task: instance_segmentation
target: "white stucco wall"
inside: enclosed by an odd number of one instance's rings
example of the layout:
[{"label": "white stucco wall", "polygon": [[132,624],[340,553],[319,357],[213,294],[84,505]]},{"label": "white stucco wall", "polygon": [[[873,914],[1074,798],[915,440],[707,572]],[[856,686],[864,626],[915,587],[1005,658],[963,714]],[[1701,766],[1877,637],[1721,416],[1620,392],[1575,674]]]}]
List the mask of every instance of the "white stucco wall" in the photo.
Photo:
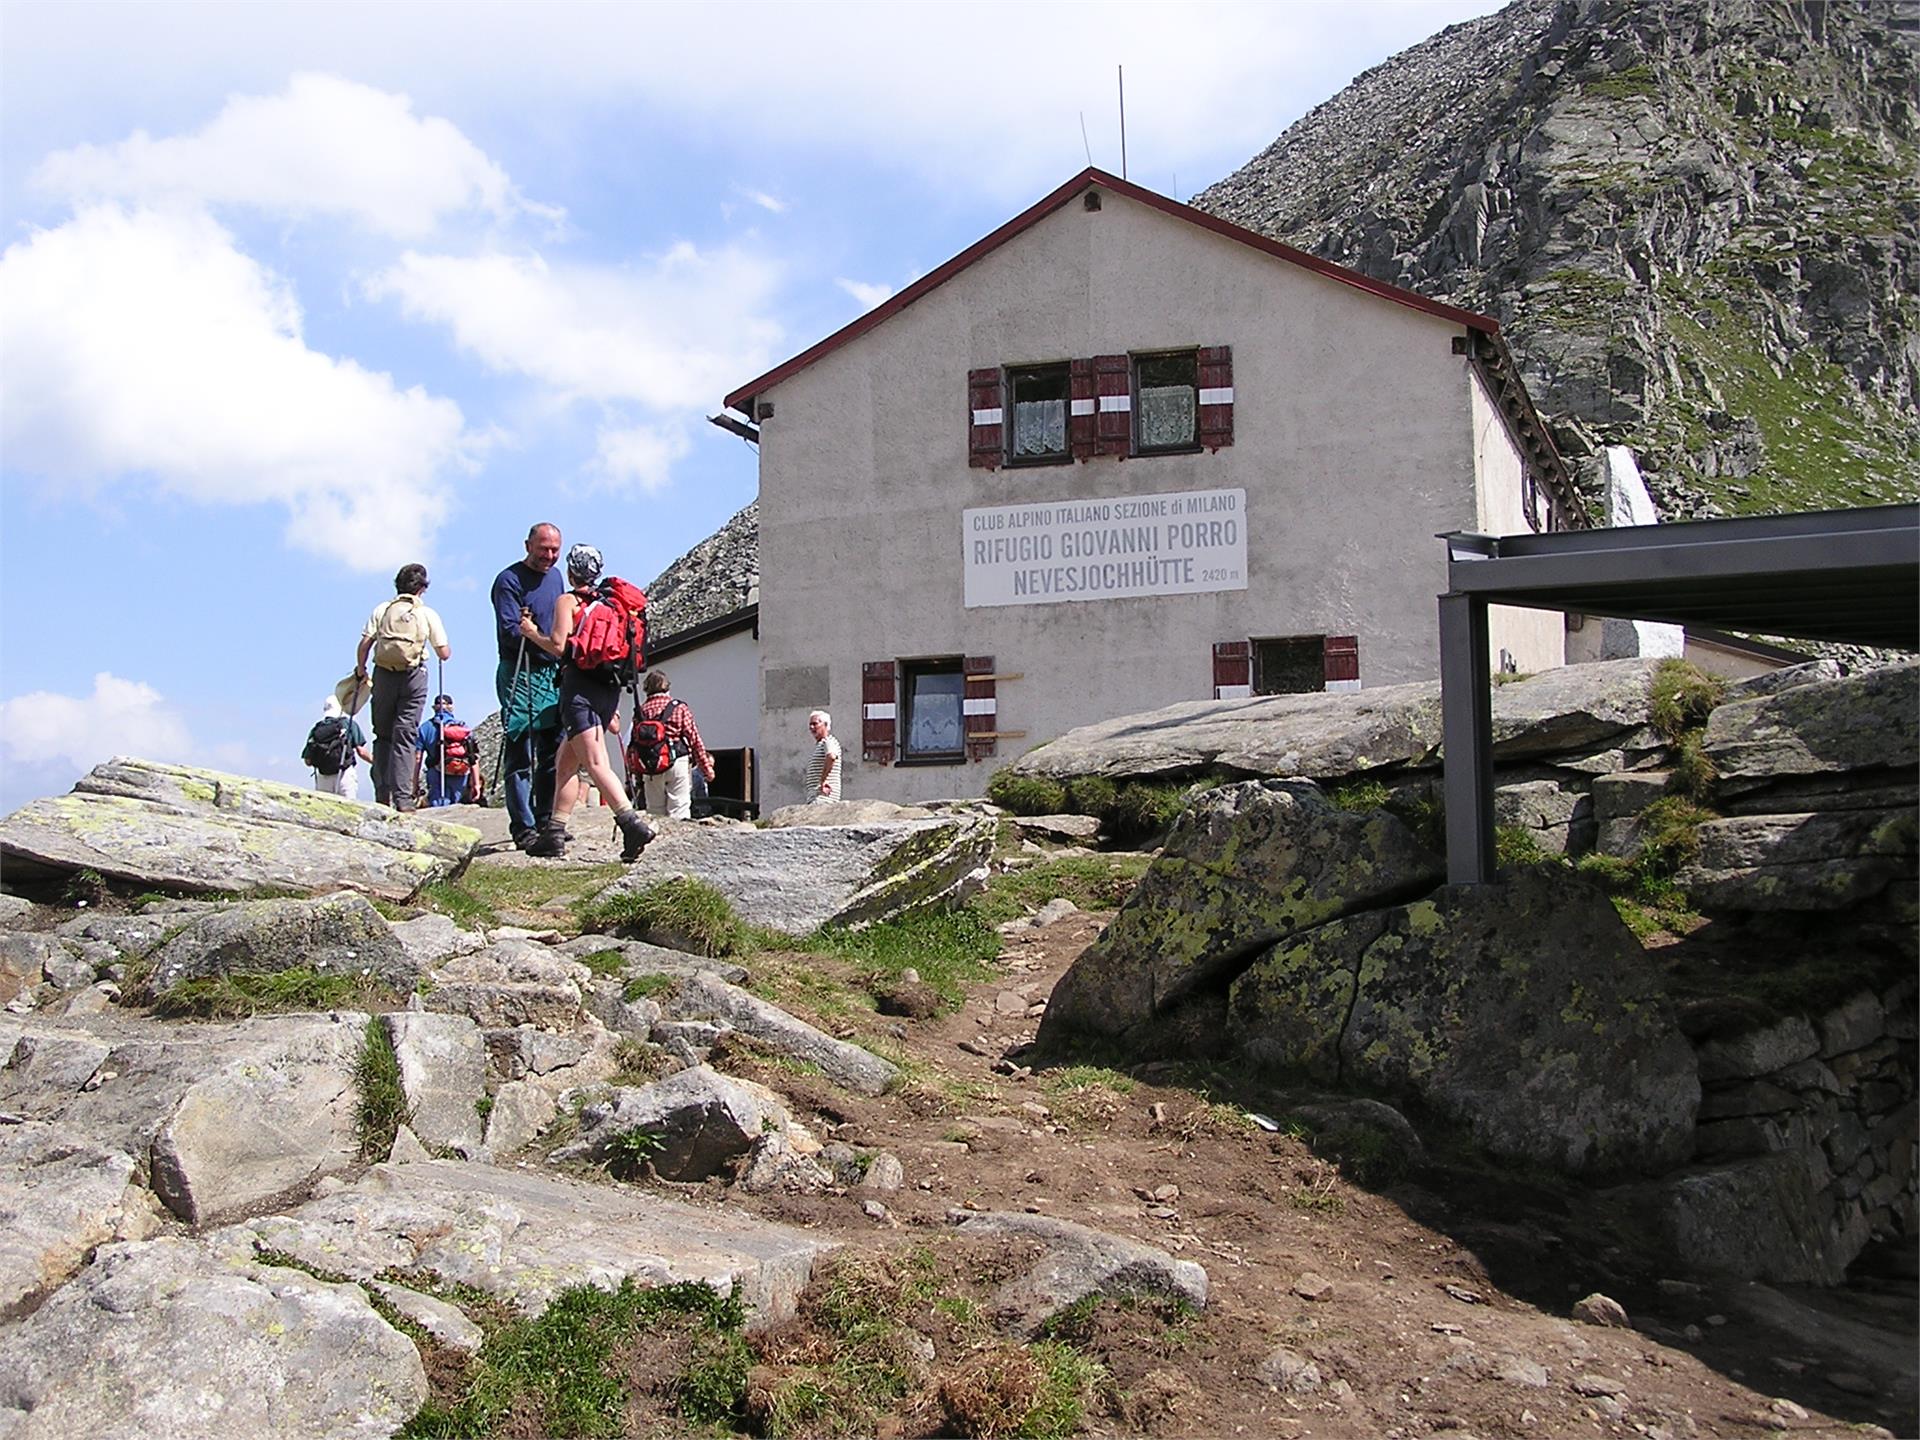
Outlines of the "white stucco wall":
[{"label": "white stucco wall", "polygon": [[[1476,531],[1493,536],[1530,533],[1535,528],[1526,517],[1523,489],[1527,475],[1525,462],[1478,371],[1468,369],[1474,449]],[[1497,606],[1488,607],[1489,667],[1499,673],[1504,656],[1518,673],[1532,673],[1566,664],[1566,619],[1560,611]]]},{"label": "white stucco wall", "polygon": [[[1252,637],[1357,634],[1363,685],[1392,683],[1437,673],[1436,597],[1446,582],[1439,532],[1477,525],[1468,362],[1450,351],[1459,325],[1359,291],[1109,192],[1097,213],[1073,201],[881,324],[759,397],[775,411],[761,422],[761,736],[763,805],[801,799],[808,707],[830,708],[847,755],[847,794],[905,800],[979,793],[992,769],[1029,747],[1089,720],[1212,696],[1212,643]],[[969,507],[1236,487],[1247,490],[1248,589],[1210,594],[964,609],[961,512]],[[966,378],[969,369],[1210,344],[1233,347],[1236,443],[1215,453],[1089,461],[1037,468],[969,469]],[[866,766],[860,759],[861,664],[864,660],[990,654],[999,670],[1024,676],[998,685],[998,728],[1027,732],[985,763],[919,768]]]},{"label": "white stucco wall", "polygon": [[706,747],[715,750],[758,746],[759,715],[758,647],[750,627],[667,657],[656,666],[670,677],[673,694],[688,703]]}]

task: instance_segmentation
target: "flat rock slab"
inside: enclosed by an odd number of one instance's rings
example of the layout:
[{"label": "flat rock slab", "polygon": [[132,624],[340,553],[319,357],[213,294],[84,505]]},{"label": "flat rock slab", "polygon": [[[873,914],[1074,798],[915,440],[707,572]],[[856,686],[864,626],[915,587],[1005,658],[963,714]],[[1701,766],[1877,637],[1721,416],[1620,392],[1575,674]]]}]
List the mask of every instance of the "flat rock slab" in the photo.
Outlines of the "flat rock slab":
[{"label": "flat rock slab", "polygon": [[1199,1263],[1178,1259],[1157,1247],[1063,1220],[1019,1213],[952,1211],[948,1221],[966,1235],[998,1235],[1038,1241],[1044,1248],[1038,1263],[1003,1286],[990,1303],[994,1312],[1008,1327],[1029,1334],[1064,1309],[1088,1297],[1150,1294],[1179,1300],[1202,1309],[1208,1300],[1208,1276]]},{"label": "flat rock slab", "polygon": [[771,828],[678,826],[649,846],[630,874],[599,895],[600,900],[640,890],[671,877],[691,877],[719,889],[743,921],[802,936],[828,923],[855,927],[965,897],[983,883],[996,832],[992,820],[969,815],[868,824]]},{"label": "flat rock slab", "polygon": [[479,842],[479,832],[279,783],[118,757],[88,774],[69,795],[36,800],[0,822],[0,854],[12,879],[55,878],[87,868],[113,880],[185,891],[321,893],[346,889],[403,902],[425,885],[459,872]]},{"label": "flat rock slab", "polygon": [[1845,911],[1874,898],[1895,881],[1915,879],[1920,830],[1914,811],[1904,808],[1889,810],[1864,809],[1821,813],[1754,815],[1708,821],[1698,827],[1698,854],[1675,878],[1699,907],[1711,911]]},{"label": "flat rock slab", "polygon": [[89,1249],[113,1237],[136,1165],[132,1156],[123,1151],[104,1148],[59,1125],[30,1121],[0,1126],[0,1316],[12,1315],[26,1302],[63,1282],[80,1264]]},{"label": "flat rock slab", "polygon": [[359,1286],[325,1284],[300,1271],[264,1265],[197,1240],[170,1238],[102,1247],[93,1264],[25,1320],[0,1331],[0,1435],[62,1440],[370,1440],[393,1434],[427,1398],[426,1378],[415,1345],[376,1315]]},{"label": "flat rock slab", "polygon": [[151,951],[152,968],[145,987],[153,995],[163,995],[183,981],[237,974],[272,974],[300,968],[327,974],[364,975],[396,991],[409,992],[422,970],[371,903],[362,894],[344,893],[306,899],[269,899],[244,902],[187,919],[185,926]]},{"label": "flat rock slab", "polygon": [[[1333,778],[1385,767],[1433,765],[1439,761],[1443,734],[1439,682],[1420,682],[1352,692],[1296,694],[1188,702],[1077,728],[1021,757],[1009,768],[1016,774],[1055,777],[1102,775],[1114,778],[1172,776],[1211,771],[1276,777]],[[1635,659],[1563,667],[1495,688],[1492,699],[1494,755],[1504,759],[1591,748],[1640,730],[1647,724],[1650,681],[1657,661]]]},{"label": "flat rock slab", "polygon": [[61,1123],[102,1148],[128,1152],[170,1210],[188,1223],[201,1223],[260,1203],[355,1162],[353,1069],[368,1017],[350,1011],[333,1014],[266,1017],[230,1024],[169,1024],[135,1016],[108,1014],[22,1027],[0,1069],[0,1110]]},{"label": "flat rock slab", "polygon": [[647,1287],[694,1280],[740,1296],[759,1326],[789,1318],[817,1258],[834,1245],[792,1228],[758,1221],[724,1209],[702,1209],[646,1192],[451,1160],[375,1166],[358,1184],[279,1216],[263,1217],[238,1226],[263,1247],[281,1250],[328,1269],[371,1279],[387,1268],[428,1271],[445,1281],[475,1285],[531,1314],[539,1314],[564,1290],[585,1283],[613,1289],[628,1277]]},{"label": "flat rock slab", "polygon": [[881,823],[910,819],[930,818],[934,812],[920,806],[902,805],[877,799],[822,801],[780,807],[763,818],[766,828],[784,828],[794,826],[832,826]]}]

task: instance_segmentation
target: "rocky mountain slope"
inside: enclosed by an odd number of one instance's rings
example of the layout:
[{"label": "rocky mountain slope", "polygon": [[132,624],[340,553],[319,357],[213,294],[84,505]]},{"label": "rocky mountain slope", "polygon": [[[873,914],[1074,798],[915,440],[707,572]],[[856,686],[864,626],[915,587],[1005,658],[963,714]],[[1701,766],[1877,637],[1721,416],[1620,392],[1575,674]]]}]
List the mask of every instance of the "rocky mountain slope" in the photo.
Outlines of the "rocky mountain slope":
[{"label": "rocky mountain slope", "polygon": [[1450,28],[1360,76],[1237,172],[1194,197],[1194,205],[1327,258],[1499,319],[1521,360],[1530,390],[1578,472],[1604,442],[1636,450],[1664,519],[1913,500],[1920,452],[1920,174],[1914,69],[1920,5],[1899,0],[1517,0],[1494,14]]},{"label": "rocky mountain slope", "polygon": [[730,518],[723,527],[670,564],[648,587],[650,636],[655,642],[758,601],[758,517],[756,500]]}]

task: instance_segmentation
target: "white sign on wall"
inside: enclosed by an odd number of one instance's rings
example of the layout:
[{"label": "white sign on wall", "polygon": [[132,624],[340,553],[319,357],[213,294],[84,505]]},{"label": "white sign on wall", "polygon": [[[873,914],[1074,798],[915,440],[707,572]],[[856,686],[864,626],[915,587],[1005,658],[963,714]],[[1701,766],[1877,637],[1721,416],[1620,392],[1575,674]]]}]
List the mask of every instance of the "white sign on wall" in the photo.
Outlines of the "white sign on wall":
[{"label": "white sign on wall", "polygon": [[1047,502],[963,510],[964,604],[968,608],[1199,593],[1247,588],[1245,489],[1220,489],[1122,498]]}]

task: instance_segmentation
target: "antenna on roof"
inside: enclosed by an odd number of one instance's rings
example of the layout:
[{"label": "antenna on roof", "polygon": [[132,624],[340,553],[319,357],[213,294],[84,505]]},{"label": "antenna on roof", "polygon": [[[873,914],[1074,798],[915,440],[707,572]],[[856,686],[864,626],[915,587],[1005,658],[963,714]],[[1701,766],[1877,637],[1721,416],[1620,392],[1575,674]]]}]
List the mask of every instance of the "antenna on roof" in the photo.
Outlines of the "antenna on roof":
[{"label": "antenna on roof", "polygon": [[1088,167],[1092,169],[1093,165],[1084,116],[1083,109],[1080,113],[1080,126],[1083,138],[1083,148],[1085,149]]},{"label": "antenna on roof", "polygon": [[1127,161],[1124,92],[1124,66],[1117,66],[1119,93],[1119,111],[1122,160],[1122,179],[1127,179]]}]

